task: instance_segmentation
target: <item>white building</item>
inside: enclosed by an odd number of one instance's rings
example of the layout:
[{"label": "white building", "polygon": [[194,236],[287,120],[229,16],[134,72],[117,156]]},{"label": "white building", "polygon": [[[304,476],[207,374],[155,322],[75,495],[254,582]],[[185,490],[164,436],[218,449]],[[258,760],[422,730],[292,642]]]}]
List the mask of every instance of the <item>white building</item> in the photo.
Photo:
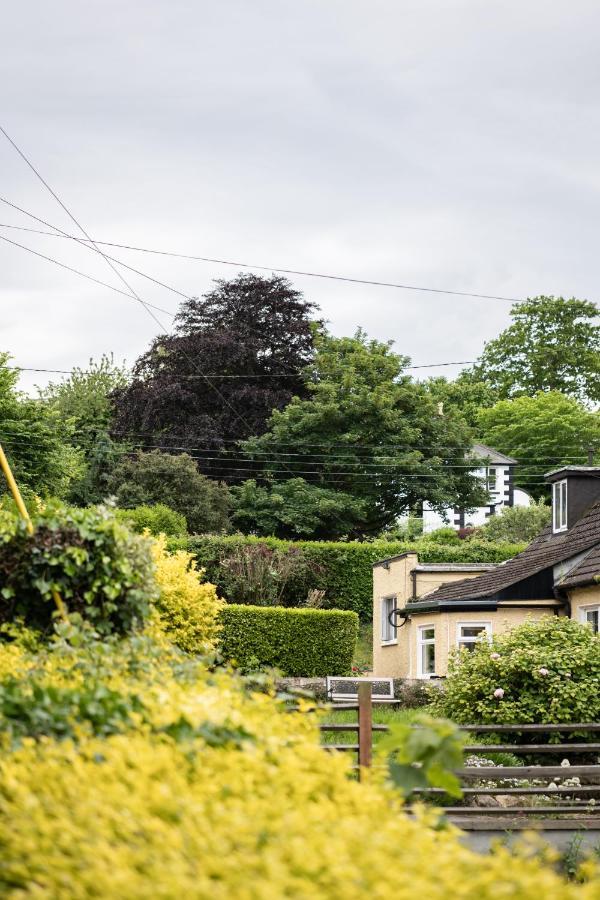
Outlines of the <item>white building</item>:
[{"label": "white building", "polygon": [[425,502],[423,506],[423,532],[428,533],[442,527],[450,526],[456,529],[481,526],[504,507],[521,506],[529,506],[533,500],[525,490],[514,486],[514,471],[517,461],[482,444],[475,444],[471,452],[474,457],[487,460],[487,465],[483,468],[478,468],[475,472],[482,480],[489,491],[490,504],[477,508],[472,514],[456,508],[448,508],[441,514],[433,509]]}]

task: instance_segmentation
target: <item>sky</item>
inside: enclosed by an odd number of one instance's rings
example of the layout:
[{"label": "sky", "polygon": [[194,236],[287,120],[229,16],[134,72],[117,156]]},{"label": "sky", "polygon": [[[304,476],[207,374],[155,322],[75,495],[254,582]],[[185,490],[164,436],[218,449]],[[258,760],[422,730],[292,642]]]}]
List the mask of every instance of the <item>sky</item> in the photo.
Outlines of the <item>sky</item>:
[{"label": "sky", "polygon": [[[94,239],[253,264],[517,298],[548,294],[598,299],[600,267],[597,228],[600,212],[600,8],[595,1],[388,0],[167,0],[62,0],[49,4],[27,1],[3,8],[0,123]],[[140,304],[1,240],[0,249],[1,348],[25,367],[71,369],[105,353],[131,364],[160,329]],[[477,358],[484,344],[509,324],[511,303],[291,276],[292,282],[320,307],[334,334],[351,334],[360,325],[374,338],[390,340],[417,365]],[[77,228],[6,140],[0,134],[0,196],[73,235]],[[8,229],[4,225],[43,227],[0,201],[0,235],[126,291],[99,255],[72,241]],[[215,278],[233,277],[240,268],[113,249],[113,255],[190,297],[207,292]],[[131,272],[124,275],[141,298],[174,313],[182,297]],[[26,372],[20,382],[29,392],[54,376]],[[419,375],[457,373],[461,367],[419,370]],[[173,319],[155,312],[167,330]]]}]

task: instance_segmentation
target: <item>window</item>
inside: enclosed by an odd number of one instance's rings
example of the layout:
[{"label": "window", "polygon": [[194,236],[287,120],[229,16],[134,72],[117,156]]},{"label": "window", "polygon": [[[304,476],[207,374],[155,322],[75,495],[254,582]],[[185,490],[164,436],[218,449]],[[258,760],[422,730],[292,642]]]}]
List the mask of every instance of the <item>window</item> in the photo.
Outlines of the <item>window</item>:
[{"label": "window", "polygon": [[562,480],[553,484],[553,532],[558,532],[567,530],[567,480]]},{"label": "window", "polygon": [[391,613],[396,607],[396,596],[383,598],[381,601],[381,639],[382,643],[389,643],[397,641],[397,630],[396,625],[391,622],[389,617]]},{"label": "window", "polygon": [[486,468],[486,486],[488,491],[496,491],[497,477],[497,468]]},{"label": "window", "polygon": [[419,626],[417,633],[417,661],[418,675],[426,677],[435,674],[435,626]]},{"label": "window", "polygon": [[591,626],[592,630],[597,634],[599,633],[600,617],[600,606],[595,606],[591,607],[587,607],[581,608],[579,613],[580,617],[580,621]]},{"label": "window", "polygon": [[491,634],[491,622],[484,623],[459,623],[457,626],[457,645],[459,649],[462,648],[472,651],[477,643],[488,638]]}]

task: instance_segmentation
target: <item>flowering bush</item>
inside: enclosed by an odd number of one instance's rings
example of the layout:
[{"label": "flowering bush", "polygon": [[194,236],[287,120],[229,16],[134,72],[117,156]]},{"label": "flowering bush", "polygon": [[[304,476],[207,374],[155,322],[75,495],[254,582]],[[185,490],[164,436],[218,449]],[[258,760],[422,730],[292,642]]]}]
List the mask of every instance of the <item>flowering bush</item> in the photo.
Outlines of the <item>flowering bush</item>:
[{"label": "flowering bush", "polygon": [[459,723],[490,724],[531,723],[547,724],[598,721],[600,716],[600,638],[588,627],[566,618],[548,616],[536,621],[530,621],[492,639],[477,645],[472,652],[456,652],[450,662],[449,671],[443,691],[436,691],[433,700],[434,711]]},{"label": "flowering bush", "polygon": [[[415,897],[530,900],[590,900],[598,896],[598,881],[580,886],[568,885],[537,857],[514,858],[503,848],[483,857],[462,846],[454,829],[434,827],[438,817],[412,819],[404,814],[397,794],[374,777],[360,784],[350,778],[349,761],[320,749],[314,715],[291,711],[268,690],[258,693],[244,680],[224,671],[209,672],[202,662],[141,634],[125,640],[88,641],[77,650],[62,638],[36,655],[13,645],[0,647],[0,689],[8,686],[31,726],[17,735],[9,704],[0,705],[0,895],[17,897],[140,898],[171,900],[175,897],[257,900],[283,898],[411,900]],[[41,713],[49,695],[104,690],[110,703],[52,702],[53,722],[50,732]]]}]

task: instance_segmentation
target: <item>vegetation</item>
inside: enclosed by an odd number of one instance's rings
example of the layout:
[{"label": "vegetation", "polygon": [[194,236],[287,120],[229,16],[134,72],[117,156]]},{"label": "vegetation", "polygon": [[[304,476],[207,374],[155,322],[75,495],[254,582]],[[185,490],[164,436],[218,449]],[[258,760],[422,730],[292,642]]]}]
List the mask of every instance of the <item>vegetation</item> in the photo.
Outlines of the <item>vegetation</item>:
[{"label": "vegetation", "polygon": [[377,541],[369,542],[316,542],[302,541],[293,543],[272,538],[261,539],[239,535],[222,536],[198,535],[182,541],[176,540],[170,542],[170,546],[188,549],[206,573],[207,579],[216,585],[221,596],[228,598],[233,596],[240,602],[254,602],[258,594],[249,581],[246,585],[235,575],[227,561],[240,555],[245,547],[261,546],[284,552],[301,551],[305,565],[289,576],[279,596],[279,602],[286,606],[297,606],[304,602],[310,589],[325,590],[323,605],[328,608],[348,609],[357,612],[365,623],[372,620],[372,566],[377,561],[406,552],[418,553],[422,562],[502,562],[523,549],[523,544],[504,544],[471,540],[445,545],[425,540],[415,543]]},{"label": "vegetation", "polygon": [[302,548],[295,545],[283,545],[269,546],[263,542],[245,542],[232,546],[232,552],[222,557],[221,564],[227,583],[227,596],[232,603],[272,606],[281,604],[290,582],[297,583],[311,574],[318,575],[315,565],[311,566]]},{"label": "vegetation", "polygon": [[263,432],[272,410],[284,408],[294,396],[307,394],[301,373],[313,356],[313,306],[284,278],[277,275],[262,277],[252,274],[241,274],[230,280],[216,280],[214,289],[201,298],[185,301],[180,308],[174,334],[156,337],[149,350],[134,364],[131,384],[116,393],[116,432],[143,433],[147,442],[175,449],[184,446],[198,448],[203,455],[202,470],[217,479],[240,475],[236,441]]},{"label": "vegetation", "polygon": [[336,610],[271,608],[228,604],[220,610],[219,619],[221,624],[220,649],[225,660],[231,660],[246,670],[273,666],[285,675],[306,677],[349,674],[358,634],[358,618],[355,613]]},{"label": "vegetation", "polygon": [[476,540],[499,542],[518,543],[518,542],[529,543],[546,527],[551,523],[551,507],[541,500],[528,507],[505,507],[497,514],[491,517],[486,524],[475,531]]},{"label": "vegetation", "polygon": [[481,433],[485,443],[501,451],[507,450],[520,461],[515,473],[515,482],[537,498],[547,495],[547,487],[542,479],[545,473],[562,465],[587,463],[588,449],[600,446],[600,415],[585,408],[576,400],[556,392],[541,392],[532,396],[520,396],[515,399],[501,401],[491,408],[481,410],[478,417]]},{"label": "vegetation", "polygon": [[106,508],[70,509],[55,503],[44,508],[33,516],[35,531],[31,536],[21,519],[8,512],[0,513],[0,622],[8,623],[20,618],[26,625],[44,632],[50,632],[56,607],[53,593],[57,591],[69,610],[91,623],[99,634],[130,632],[143,623],[156,596],[150,545],[147,539],[132,533]]},{"label": "vegetation", "polygon": [[600,716],[600,694],[598,687],[600,676],[600,637],[589,628],[567,618],[550,616],[514,628],[508,632],[476,645],[473,651],[454,652],[443,691],[433,694],[432,708],[435,714],[445,716],[458,723],[491,724],[506,724],[521,722],[545,724],[598,721]]},{"label": "vegetation", "polygon": [[513,323],[495,339],[487,343],[473,371],[473,378],[488,384],[497,391],[500,399],[534,395],[539,392],[552,391],[585,402],[597,402],[600,398],[600,327],[597,323],[598,312],[595,303],[573,298],[568,300],[561,297],[539,296],[514,305],[511,311]]},{"label": "vegetation", "polygon": [[184,516],[190,531],[215,532],[227,530],[229,523],[230,495],[226,485],[208,478],[200,474],[193,459],[186,453],[174,455],[155,450],[150,452],[139,451],[124,458],[114,470],[109,483],[110,490],[116,497],[119,507],[133,508],[143,505],[164,504]]},{"label": "vegetation", "polygon": [[[336,338],[322,333],[316,337],[316,357],[306,373],[309,398],[295,397],[283,411],[274,410],[264,435],[243,442],[245,453],[271,482],[271,497],[276,498],[280,483],[292,478],[306,482],[302,499],[304,517],[312,496],[312,514],[322,521],[313,536],[324,537],[331,535],[331,509],[327,504],[322,514],[323,488],[334,489],[345,500],[341,523],[347,536],[375,535],[424,498],[436,508],[459,503],[467,507],[480,504],[487,495],[469,469],[449,468],[443,461],[451,455],[462,456],[471,436],[463,420],[452,415],[439,415],[434,400],[424,387],[403,372],[409,360],[392,352],[391,344],[370,340],[360,331],[352,338]],[[245,496],[244,521],[251,522],[249,498]],[[253,527],[258,531],[258,512]],[[334,534],[343,536],[340,526]],[[262,507],[264,497],[257,497]],[[274,534],[285,533],[278,528]]]},{"label": "vegetation", "polygon": [[184,537],[187,533],[187,523],[184,515],[161,503],[138,506],[131,509],[116,509],[116,514],[119,519],[127,523],[130,528],[139,533],[147,531],[156,536],[163,534],[169,537]]}]

